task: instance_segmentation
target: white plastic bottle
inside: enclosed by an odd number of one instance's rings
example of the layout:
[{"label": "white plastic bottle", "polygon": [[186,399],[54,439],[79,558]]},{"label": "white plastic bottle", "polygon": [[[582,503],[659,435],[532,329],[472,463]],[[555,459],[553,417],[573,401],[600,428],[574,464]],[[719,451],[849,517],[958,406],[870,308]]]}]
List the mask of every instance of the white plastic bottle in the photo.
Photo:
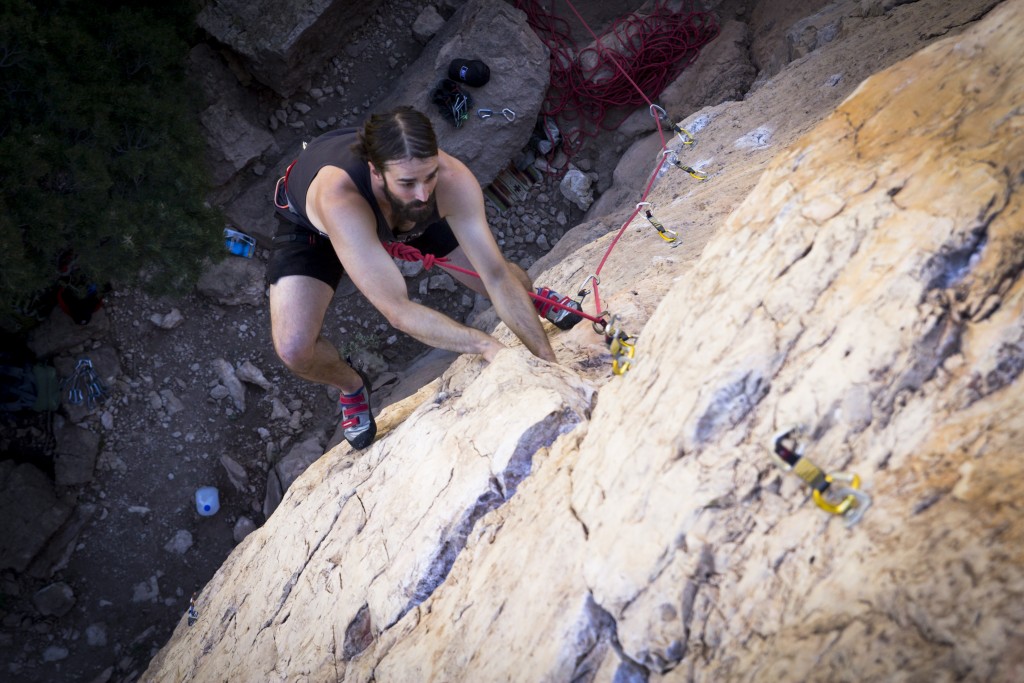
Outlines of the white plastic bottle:
[{"label": "white plastic bottle", "polygon": [[210,486],[205,486],[196,490],[195,494],[196,508],[198,513],[203,516],[211,516],[217,513],[219,509],[219,494],[217,488]]}]

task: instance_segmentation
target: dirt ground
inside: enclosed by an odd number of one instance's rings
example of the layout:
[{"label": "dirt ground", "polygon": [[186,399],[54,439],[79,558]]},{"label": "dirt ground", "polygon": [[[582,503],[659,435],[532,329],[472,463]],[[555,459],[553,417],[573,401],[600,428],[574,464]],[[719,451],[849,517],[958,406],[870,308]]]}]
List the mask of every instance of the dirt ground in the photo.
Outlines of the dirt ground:
[{"label": "dirt ground", "polygon": [[[102,435],[94,481],[82,486],[58,487],[57,495],[76,506],[95,506],[96,513],[77,536],[66,565],[46,580],[3,572],[0,643],[4,661],[2,679],[16,681],[134,681],[189,608],[189,597],[209,580],[236,543],[234,529],[240,517],[262,524],[267,470],[296,442],[313,437],[326,447],[338,424],[335,394],[289,375],[273,352],[267,306],[218,306],[196,292],[180,299],[154,299],[137,290],[119,289],[109,294],[96,320],[109,319],[109,330],[63,356],[70,361],[105,348],[115,349],[122,373],[85,424]],[[334,299],[325,324],[326,335],[346,351],[367,348],[387,361],[386,373],[398,374],[428,348],[395,330],[357,293],[342,292]],[[229,399],[210,396],[218,381],[211,362],[222,357],[237,367],[247,360],[262,371],[273,387],[268,391],[246,384],[247,410],[237,411]],[[374,32],[387,31],[400,66],[413,61],[419,50],[408,29],[423,4],[388,1]],[[375,100],[386,89],[389,70],[378,61],[370,60],[351,73],[345,98],[323,106],[339,109]],[[35,592],[59,580],[71,586],[75,604],[65,616],[40,616],[30,600]],[[421,296],[424,303],[462,321],[476,303],[470,294],[440,290]],[[552,177],[533,190],[564,215],[570,228],[583,212],[562,198]],[[196,513],[194,493],[201,485],[219,488],[221,511],[207,518]],[[624,9],[623,3],[604,0],[586,6],[585,15],[597,30]],[[249,482],[239,491],[219,461],[225,454],[244,467]],[[527,266],[544,253],[536,244],[518,244],[509,255]],[[284,125],[274,133],[281,150],[293,149],[303,134]],[[178,309],[184,322],[172,330],[159,329],[149,318]],[[8,445],[36,432],[7,424],[3,441]],[[272,421],[273,399],[289,407],[292,419]],[[281,104],[264,92],[264,121]],[[191,536],[191,546],[177,541],[182,531]],[[184,409],[167,402],[168,391]],[[312,112],[326,119],[332,110]],[[265,261],[267,253],[261,249],[256,257]],[[43,450],[25,446],[24,453]],[[409,285],[415,295],[418,279]]]}]

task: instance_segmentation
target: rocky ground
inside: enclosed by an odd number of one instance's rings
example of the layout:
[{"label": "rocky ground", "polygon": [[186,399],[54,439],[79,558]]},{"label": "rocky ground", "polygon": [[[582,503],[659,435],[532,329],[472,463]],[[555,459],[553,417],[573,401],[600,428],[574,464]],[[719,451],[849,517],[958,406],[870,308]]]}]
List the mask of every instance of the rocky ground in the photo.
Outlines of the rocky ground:
[{"label": "rocky ground", "polygon": [[[276,503],[276,466],[291,453],[298,464],[288,471],[293,475],[337,438],[336,394],[289,376],[272,351],[267,306],[222,305],[197,292],[177,299],[151,297],[134,289],[116,288],[89,325],[74,329],[58,310],[40,334],[65,347],[54,362],[66,377],[80,358],[92,358],[106,381],[106,393],[94,408],[64,404],[51,428],[33,418],[3,424],[2,448],[54,475],[52,434],[96,464],[84,482],[56,486],[55,494],[70,517],[68,532],[49,545],[28,571],[0,573],[0,644],[6,681],[89,681],[134,680],[189,608],[189,596],[208,581],[237,542],[263,521]],[[260,92],[262,116],[283,151],[323,129],[355,122],[386,91],[387,79],[414,59],[419,47],[410,30],[422,3],[390,2],[347,46],[303,96],[285,102]],[[428,349],[394,329],[344,282],[324,324],[327,337],[373,372],[380,400],[413,359]],[[507,257],[527,268],[550,248],[584,213],[559,192],[557,178],[547,176],[529,188],[529,197],[503,213],[489,205],[490,224]],[[407,271],[411,296],[460,320],[486,305],[437,271],[425,273],[413,267]],[[217,486],[221,509],[211,517],[197,514],[194,491],[203,486]],[[249,374],[240,393],[235,383],[243,367]],[[259,248],[255,258],[262,264],[270,254]]]}]

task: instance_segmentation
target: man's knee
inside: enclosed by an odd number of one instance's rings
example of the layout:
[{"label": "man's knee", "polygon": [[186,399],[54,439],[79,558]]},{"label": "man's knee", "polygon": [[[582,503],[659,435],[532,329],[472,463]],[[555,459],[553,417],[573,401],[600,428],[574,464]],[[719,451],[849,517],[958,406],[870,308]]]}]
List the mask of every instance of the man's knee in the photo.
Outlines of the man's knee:
[{"label": "man's knee", "polygon": [[273,338],[275,351],[285,366],[294,373],[301,374],[313,363],[316,338],[311,338],[301,335],[291,335],[275,332]]}]

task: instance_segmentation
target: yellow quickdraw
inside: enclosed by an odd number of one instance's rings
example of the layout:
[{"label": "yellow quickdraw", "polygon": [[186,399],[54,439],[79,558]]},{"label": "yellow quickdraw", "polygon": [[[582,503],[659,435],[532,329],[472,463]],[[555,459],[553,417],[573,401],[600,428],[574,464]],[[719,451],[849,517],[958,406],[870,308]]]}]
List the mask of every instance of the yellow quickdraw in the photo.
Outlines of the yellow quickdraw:
[{"label": "yellow quickdraw", "polygon": [[612,316],[604,332],[612,359],[612,368],[615,375],[623,375],[631,368],[635,355],[635,342],[630,341],[635,339],[620,329],[617,325],[616,317]]},{"label": "yellow quickdraw", "polygon": [[676,124],[673,124],[672,128],[673,132],[677,134],[683,145],[693,145],[697,142],[690,132]]},{"label": "yellow quickdraw", "polygon": [[617,337],[612,340],[609,346],[613,361],[612,360],[613,373],[620,376],[624,374],[630,369],[635,353],[635,344],[629,342],[625,339]]},{"label": "yellow quickdraw", "polygon": [[[660,237],[666,242],[674,246],[678,236],[676,232],[665,228],[654,216],[650,208],[645,209],[645,216],[650,224],[656,229]],[[639,210],[643,207],[650,207],[652,205],[648,202],[641,202],[636,205],[636,209]]]},{"label": "yellow quickdraw", "polygon": [[811,461],[803,456],[803,447],[795,439],[795,428],[782,431],[774,437],[772,451],[778,466],[787,471],[791,471],[804,481],[812,490],[812,497],[816,505],[824,511],[845,517],[847,526],[857,523],[871,503],[870,497],[860,489],[861,481],[858,475],[849,473],[827,474]]},{"label": "yellow quickdraw", "polygon": [[[672,131],[678,136],[684,145],[693,145],[697,142],[690,132],[673,122],[671,126]],[[663,121],[667,121],[668,117],[667,112],[661,107],[652,103],[649,108],[652,116]]]},{"label": "yellow quickdraw", "polygon": [[[676,155],[671,158],[667,161],[674,166],[687,173],[696,179],[702,181],[707,179],[708,175],[689,166],[682,164]],[[663,151],[663,157],[674,153],[667,149]]]}]

